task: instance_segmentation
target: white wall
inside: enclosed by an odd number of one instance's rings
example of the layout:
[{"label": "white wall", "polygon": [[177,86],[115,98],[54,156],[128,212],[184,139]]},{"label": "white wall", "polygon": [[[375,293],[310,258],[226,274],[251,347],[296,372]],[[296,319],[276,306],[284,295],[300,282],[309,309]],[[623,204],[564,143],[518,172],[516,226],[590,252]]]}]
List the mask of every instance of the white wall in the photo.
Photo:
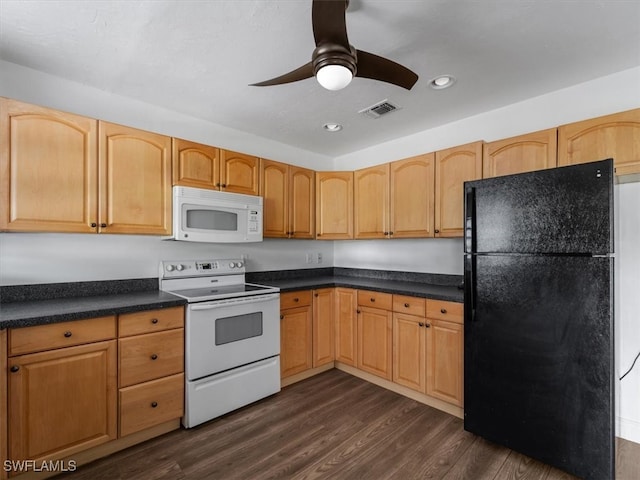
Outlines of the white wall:
[{"label": "white wall", "polygon": [[[615,248],[616,255],[615,264],[615,303],[616,351],[616,377],[620,378],[631,366],[640,349],[640,326],[638,322],[640,318],[640,240],[640,182],[616,185],[614,195],[616,209]],[[640,359],[632,371],[621,381],[617,382],[617,411],[618,431],[620,436],[640,443]]]},{"label": "white wall", "polygon": [[[192,260],[206,258],[238,258],[242,255],[248,256],[246,262],[248,271],[260,271],[324,267],[333,265],[333,242],[309,240],[268,239],[261,243],[250,243],[231,245],[179,242],[161,239],[156,236],[92,234],[2,233],[0,237],[0,285],[12,285],[158,277],[159,262],[163,260]],[[307,252],[317,259],[317,253],[322,253],[322,264],[306,263]]]}]

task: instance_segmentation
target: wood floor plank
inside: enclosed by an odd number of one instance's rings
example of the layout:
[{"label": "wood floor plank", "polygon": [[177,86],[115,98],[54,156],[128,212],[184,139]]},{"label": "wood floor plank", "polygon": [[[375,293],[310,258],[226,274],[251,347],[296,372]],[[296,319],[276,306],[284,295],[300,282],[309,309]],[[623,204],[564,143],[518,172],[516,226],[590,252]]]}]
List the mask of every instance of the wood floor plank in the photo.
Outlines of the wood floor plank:
[{"label": "wood floor plank", "polygon": [[[191,429],[180,429],[104,458],[56,478],[75,480],[266,480],[271,479],[384,480],[388,479],[409,480],[427,479],[436,480],[576,480],[572,476],[464,431],[462,420],[337,370],[332,370],[287,387],[280,393]],[[640,480],[640,445],[622,440],[617,447],[617,480]]]}]

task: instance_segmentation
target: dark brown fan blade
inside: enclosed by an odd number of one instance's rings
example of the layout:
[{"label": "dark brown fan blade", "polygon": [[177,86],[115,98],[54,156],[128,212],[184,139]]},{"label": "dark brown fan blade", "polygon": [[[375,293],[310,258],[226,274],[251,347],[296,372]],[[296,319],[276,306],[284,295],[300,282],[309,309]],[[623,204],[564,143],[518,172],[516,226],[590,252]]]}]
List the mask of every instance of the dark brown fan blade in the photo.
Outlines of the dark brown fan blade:
[{"label": "dark brown fan blade", "polygon": [[310,62],[297,69],[285,74],[275,78],[265,81],[258,83],[248,85],[250,86],[269,86],[289,83],[310,78],[314,76],[313,67],[311,62]]},{"label": "dark brown fan blade", "polygon": [[363,77],[390,83],[404,88],[410,90],[418,79],[418,75],[407,68],[397,63],[387,59],[361,50],[357,50],[357,70],[356,77]]},{"label": "dark brown fan blade", "polygon": [[312,22],[315,41],[317,46],[326,43],[336,44],[342,46],[348,51],[349,45],[347,34],[345,16],[348,0],[314,0],[312,6]]}]

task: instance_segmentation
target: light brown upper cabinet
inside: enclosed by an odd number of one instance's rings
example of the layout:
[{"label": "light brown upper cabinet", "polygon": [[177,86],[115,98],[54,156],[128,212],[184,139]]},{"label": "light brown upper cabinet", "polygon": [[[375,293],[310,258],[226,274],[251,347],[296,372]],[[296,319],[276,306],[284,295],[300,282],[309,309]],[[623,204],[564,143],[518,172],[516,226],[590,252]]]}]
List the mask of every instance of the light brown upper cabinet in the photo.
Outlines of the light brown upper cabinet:
[{"label": "light brown upper cabinet", "polygon": [[443,150],[436,152],[435,157],[435,228],[434,232],[436,237],[463,237],[463,217],[464,213],[463,198],[463,192],[464,182],[482,178],[482,157],[483,141],[476,142]]},{"label": "light brown upper cabinet", "polygon": [[354,176],[353,172],[316,172],[316,230],[318,239],[353,239],[353,182]]},{"label": "light brown upper cabinet", "polygon": [[106,122],[99,121],[99,149],[100,231],[111,233],[150,234],[167,235],[171,233],[171,137],[165,136]]},{"label": "light brown upper cabinet", "polygon": [[389,237],[389,163],[354,171],[354,228],[355,238],[362,239],[385,238]]},{"label": "light brown upper cabinet", "polygon": [[277,238],[300,238],[311,239],[315,237],[315,173],[311,170],[270,160],[261,159],[261,194],[264,200],[263,236]]},{"label": "light brown upper cabinet", "polygon": [[433,209],[434,201],[434,171],[435,155],[430,153],[394,162],[354,171],[354,222],[355,238],[391,238],[432,237],[434,229]]},{"label": "light brown upper cabinet", "polygon": [[259,158],[251,155],[220,149],[220,189],[224,191],[252,195],[259,195],[259,180],[260,169],[259,166]]},{"label": "light brown upper cabinet", "polygon": [[622,175],[640,173],[640,109],[628,111],[561,126],[558,131],[558,165],[563,166],[613,158],[616,175]]},{"label": "light brown upper cabinet", "polygon": [[520,173],[557,167],[557,128],[546,130],[513,137],[484,144],[483,167],[483,178],[487,178]]},{"label": "light brown upper cabinet", "polygon": [[226,150],[181,139],[173,138],[173,185],[210,189],[243,194],[259,195],[259,181],[260,175],[259,158],[241,153]]},{"label": "light brown upper cabinet", "polygon": [[7,99],[0,97],[0,205],[0,229],[19,231],[94,232],[98,231],[98,193],[97,120]]},{"label": "light brown upper cabinet", "polygon": [[220,167],[219,163],[220,153],[218,148],[197,143],[177,138],[173,138],[173,185],[219,190],[220,186]]},{"label": "light brown upper cabinet", "polygon": [[389,163],[390,165],[389,238],[434,237],[434,182],[435,156],[433,152]]}]

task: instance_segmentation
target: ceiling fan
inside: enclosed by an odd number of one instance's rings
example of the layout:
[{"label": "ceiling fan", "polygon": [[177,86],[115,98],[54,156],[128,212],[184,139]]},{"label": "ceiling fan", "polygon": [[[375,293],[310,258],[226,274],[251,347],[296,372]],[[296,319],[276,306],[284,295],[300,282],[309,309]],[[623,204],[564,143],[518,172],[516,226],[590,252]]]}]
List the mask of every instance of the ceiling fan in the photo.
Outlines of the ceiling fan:
[{"label": "ceiling fan", "polygon": [[339,90],[347,86],[351,81],[353,77],[362,77],[390,83],[410,90],[418,79],[418,75],[402,65],[385,58],[357,49],[350,45],[347,36],[345,14],[350,0],[313,0],[312,9],[312,24],[316,47],[313,52],[312,61],[288,73],[272,79],[249,86],[268,86],[284,84],[306,79],[314,76],[322,86],[330,90]]}]

